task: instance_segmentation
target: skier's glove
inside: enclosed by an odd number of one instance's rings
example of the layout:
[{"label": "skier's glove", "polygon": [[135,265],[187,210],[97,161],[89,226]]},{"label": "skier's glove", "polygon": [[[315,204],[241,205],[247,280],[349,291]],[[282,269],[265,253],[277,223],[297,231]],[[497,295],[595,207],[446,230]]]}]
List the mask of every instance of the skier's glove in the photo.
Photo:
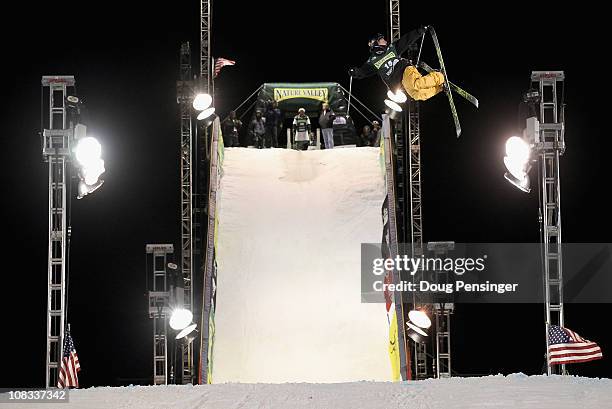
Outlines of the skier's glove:
[{"label": "skier's glove", "polygon": [[422,27],[419,29],[420,34],[422,35],[426,33],[430,28],[430,27],[431,26],[427,25]]},{"label": "skier's glove", "polygon": [[351,68],[350,68],[348,72],[351,77],[355,77],[357,72],[357,68],[353,67]]}]

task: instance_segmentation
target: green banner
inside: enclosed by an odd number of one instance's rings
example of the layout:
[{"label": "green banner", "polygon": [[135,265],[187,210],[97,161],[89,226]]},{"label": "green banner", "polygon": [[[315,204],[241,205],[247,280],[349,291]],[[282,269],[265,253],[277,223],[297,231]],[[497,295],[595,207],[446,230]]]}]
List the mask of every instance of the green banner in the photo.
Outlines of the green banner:
[{"label": "green banner", "polygon": [[347,96],[341,89],[339,83],[327,82],[319,83],[265,83],[259,93],[256,108],[264,112],[268,104],[275,101],[279,104],[279,108],[283,111],[286,117],[297,114],[298,108],[304,108],[309,116],[318,116],[324,102],[329,104],[333,111],[338,114],[345,113],[348,105]]}]

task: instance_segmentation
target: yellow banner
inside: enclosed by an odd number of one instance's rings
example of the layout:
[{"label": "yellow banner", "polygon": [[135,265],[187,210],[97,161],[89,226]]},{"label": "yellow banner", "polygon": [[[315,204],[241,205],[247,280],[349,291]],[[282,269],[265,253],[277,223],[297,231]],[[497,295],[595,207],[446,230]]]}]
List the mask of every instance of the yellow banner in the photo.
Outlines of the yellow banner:
[{"label": "yellow banner", "polygon": [[324,102],[328,101],[328,88],[274,88],[274,100],[278,102],[289,99],[299,98],[312,99]]},{"label": "yellow banner", "polygon": [[391,317],[389,331],[389,341],[388,350],[391,363],[392,373],[392,380],[395,382],[401,381],[400,364],[399,342],[398,331],[397,319],[395,311],[395,307],[393,304],[391,311],[390,309]]}]

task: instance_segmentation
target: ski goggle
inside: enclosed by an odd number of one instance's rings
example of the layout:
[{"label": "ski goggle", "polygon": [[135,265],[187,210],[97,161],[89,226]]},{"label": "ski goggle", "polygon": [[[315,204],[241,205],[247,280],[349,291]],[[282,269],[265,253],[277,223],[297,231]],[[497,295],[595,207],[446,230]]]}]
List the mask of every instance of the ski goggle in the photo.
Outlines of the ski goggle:
[{"label": "ski goggle", "polygon": [[368,46],[372,47],[374,44],[378,42],[378,40],[383,39],[384,37],[384,35],[380,34],[376,34],[376,35],[372,37],[368,43]]}]

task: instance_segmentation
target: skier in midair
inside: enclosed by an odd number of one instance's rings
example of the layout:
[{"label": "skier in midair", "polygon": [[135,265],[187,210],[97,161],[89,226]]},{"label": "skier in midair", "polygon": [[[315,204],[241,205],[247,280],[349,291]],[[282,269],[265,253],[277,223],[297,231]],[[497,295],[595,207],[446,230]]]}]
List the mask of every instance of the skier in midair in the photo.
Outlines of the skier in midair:
[{"label": "skier in midair", "polygon": [[[416,43],[427,32],[427,27],[422,27],[406,34],[390,44],[386,40],[382,34],[377,34],[371,38],[368,44],[370,48],[370,55],[367,61],[360,67],[351,68],[348,73],[353,77],[359,79],[378,74],[383,81],[393,93],[403,89],[413,100],[426,100],[443,91],[444,77],[442,73],[435,71],[423,76],[411,60],[416,49]],[[409,50],[408,58],[400,57]]]}]

